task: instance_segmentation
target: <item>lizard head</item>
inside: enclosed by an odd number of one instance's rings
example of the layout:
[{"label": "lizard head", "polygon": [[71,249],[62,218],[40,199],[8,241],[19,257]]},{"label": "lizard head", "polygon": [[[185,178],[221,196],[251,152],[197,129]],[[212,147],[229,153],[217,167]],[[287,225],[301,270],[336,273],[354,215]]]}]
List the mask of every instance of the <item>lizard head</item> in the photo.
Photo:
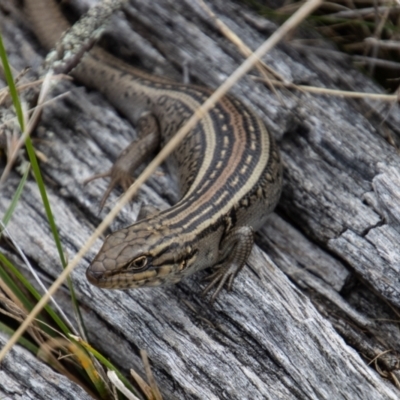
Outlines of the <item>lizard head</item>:
[{"label": "lizard head", "polygon": [[155,286],[179,282],[190,270],[190,266],[195,262],[197,251],[190,246],[184,244],[186,240],[168,235],[168,229],[160,223],[155,223],[148,220],[143,220],[131,226],[113,233],[108,236],[99,252],[86,271],[86,276],[90,283],[101,288],[118,289],[126,289],[147,286]]}]

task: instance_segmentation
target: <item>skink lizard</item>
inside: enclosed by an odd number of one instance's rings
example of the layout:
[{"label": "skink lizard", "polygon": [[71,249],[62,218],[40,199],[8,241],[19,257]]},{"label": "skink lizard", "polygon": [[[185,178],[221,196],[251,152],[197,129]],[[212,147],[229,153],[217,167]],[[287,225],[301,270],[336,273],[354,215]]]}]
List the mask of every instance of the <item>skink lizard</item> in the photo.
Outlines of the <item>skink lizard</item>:
[{"label": "skink lizard", "polygon": [[[210,282],[204,292],[214,289],[212,301],[226,283],[231,290],[234,278],[246,262],[254,243],[253,232],[261,227],[279,199],[282,183],[282,171],[278,148],[262,121],[248,106],[228,94],[197,125],[177,148],[173,155],[181,190],[181,199],[174,206],[109,235],[86,272],[87,279],[93,284],[102,288],[121,289],[176,283],[186,276],[208,267],[213,267]],[[102,92],[127,119],[137,127],[139,138],[124,150],[110,171],[100,176],[110,176],[111,182],[103,198],[102,203],[116,185],[120,184],[126,189],[132,180],[131,174],[146,158],[169,139],[211,93],[210,89],[194,85],[181,84],[147,74],[120,61],[96,48],[86,54],[72,73],[79,81]],[[25,6],[39,40],[48,48],[53,47],[68,25],[54,0],[25,0]]]}]

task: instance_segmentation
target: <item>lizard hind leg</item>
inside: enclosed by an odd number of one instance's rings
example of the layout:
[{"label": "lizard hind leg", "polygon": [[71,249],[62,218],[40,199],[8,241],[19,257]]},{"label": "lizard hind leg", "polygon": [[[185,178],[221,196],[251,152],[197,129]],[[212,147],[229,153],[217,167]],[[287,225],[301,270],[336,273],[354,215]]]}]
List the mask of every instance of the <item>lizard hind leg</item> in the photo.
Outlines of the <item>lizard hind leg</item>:
[{"label": "lizard hind leg", "polygon": [[227,282],[229,292],[232,288],[234,279],[245,264],[252,250],[254,242],[254,236],[253,229],[248,226],[241,226],[233,229],[225,236],[220,244],[220,262],[214,266],[212,274],[205,279],[211,281],[204,290],[202,295],[206,295],[212,288],[216,287],[214,292],[211,297],[211,301],[212,303]]},{"label": "lizard hind leg", "polygon": [[94,175],[85,180],[84,185],[96,179],[110,177],[110,182],[100,202],[100,211],[103,207],[111,192],[116,186],[120,185],[125,192],[134,181],[133,172],[159,147],[160,139],[160,129],[156,117],[148,112],[144,112],[140,117],[137,124],[138,138],[131,142],[120,154],[110,170],[106,172]]}]

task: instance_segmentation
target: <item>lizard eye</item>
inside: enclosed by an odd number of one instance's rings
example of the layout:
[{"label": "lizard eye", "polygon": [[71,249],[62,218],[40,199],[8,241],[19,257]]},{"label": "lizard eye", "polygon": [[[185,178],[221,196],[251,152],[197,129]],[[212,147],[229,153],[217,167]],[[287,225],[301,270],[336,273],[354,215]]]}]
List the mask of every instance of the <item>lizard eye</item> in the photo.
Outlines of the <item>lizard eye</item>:
[{"label": "lizard eye", "polygon": [[144,268],[145,267],[146,267],[148,261],[146,256],[140,256],[133,260],[128,264],[126,268],[129,270],[139,270]]}]

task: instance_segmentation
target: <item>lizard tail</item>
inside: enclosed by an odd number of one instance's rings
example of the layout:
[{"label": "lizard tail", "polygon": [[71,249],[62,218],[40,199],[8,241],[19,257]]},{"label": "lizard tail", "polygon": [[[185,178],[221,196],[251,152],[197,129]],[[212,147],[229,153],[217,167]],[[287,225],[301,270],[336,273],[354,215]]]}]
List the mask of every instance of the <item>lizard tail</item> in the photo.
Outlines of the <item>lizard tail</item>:
[{"label": "lizard tail", "polygon": [[41,44],[48,50],[54,47],[56,43],[61,37],[64,32],[70,27],[70,25],[61,12],[58,6],[54,0],[25,0],[25,11],[32,25],[34,31]]}]

